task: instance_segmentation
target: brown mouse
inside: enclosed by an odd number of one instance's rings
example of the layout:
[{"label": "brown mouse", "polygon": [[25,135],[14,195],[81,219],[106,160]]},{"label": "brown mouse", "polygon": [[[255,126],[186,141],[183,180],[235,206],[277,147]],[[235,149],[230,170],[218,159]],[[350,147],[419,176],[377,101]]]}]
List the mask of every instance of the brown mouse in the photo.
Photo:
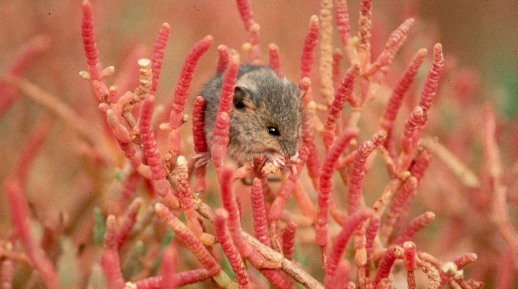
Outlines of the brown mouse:
[{"label": "brown mouse", "polygon": [[[297,86],[285,78],[279,78],[274,70],[266,66],[250,65],[240,65],[234,92],[233,105],[231,113],[229,143],[227,149],[227,156],[242,165],[253,162],[254,158],[264,156],[277,167],[284,165],[286,158],[296,159],[299,146],[301,141],[302,127],[302,106],[300,92]],[[206,100],[204,126],[209,149],[212,145],[213,129],[218,109],[218,104],[224,73],[220,73],[206,84],[200,94]]]}]

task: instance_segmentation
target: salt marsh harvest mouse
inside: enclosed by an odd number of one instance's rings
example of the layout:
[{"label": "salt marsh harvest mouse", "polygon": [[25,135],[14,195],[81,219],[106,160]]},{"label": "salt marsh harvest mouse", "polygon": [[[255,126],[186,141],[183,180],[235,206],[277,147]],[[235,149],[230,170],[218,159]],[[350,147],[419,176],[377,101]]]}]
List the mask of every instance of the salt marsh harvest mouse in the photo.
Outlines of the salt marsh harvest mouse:
[{"label": "salt marsh harvest mouse", "polygon": [[[297,158],[297,152],[301,141],[302,119],[302,108],[300,92],[296,85],[285,78],[279,78],[275,72],[267,66],[249,65],[241,65],[239,69],[234,92],[233,106],[231,114],[229,141],[227,152],[227,156],[241,164],[253,162],[254,158],[264,156],[276,166],[283,165],[286,157],[293,159]],[[213,129],[218,109],[218,104],[224,73],[220,73],[206,84],[200,94],[206,100],[204,127],[208,146],[212,147]]]}]

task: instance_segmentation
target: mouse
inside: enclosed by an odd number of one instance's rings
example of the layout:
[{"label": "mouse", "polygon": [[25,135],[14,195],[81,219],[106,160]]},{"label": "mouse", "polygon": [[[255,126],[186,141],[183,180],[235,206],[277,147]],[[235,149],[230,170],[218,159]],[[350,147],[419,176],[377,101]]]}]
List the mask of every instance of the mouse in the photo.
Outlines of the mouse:
[{"label": "mouse", "polygon": [[[278,167],[285,166],[287,161],[296,161],[298,156],[298,149],[301,143],[302,131],[302,97],[297,86],[286,78],[278,76],[274,70],[267,66],[246,64],[241,64],[239,68],[234,91],[233,104],[230,121],[229,141],[227,149],[227,157],[235,161],[240,165],[251,163],[258,157],[265,157],[267,161]],[[200,93],[205,100],[204,127],[208,148],[212,147],[213,129],[218,109],[219,98],[224,75],[224,70],[207,82]]]}]

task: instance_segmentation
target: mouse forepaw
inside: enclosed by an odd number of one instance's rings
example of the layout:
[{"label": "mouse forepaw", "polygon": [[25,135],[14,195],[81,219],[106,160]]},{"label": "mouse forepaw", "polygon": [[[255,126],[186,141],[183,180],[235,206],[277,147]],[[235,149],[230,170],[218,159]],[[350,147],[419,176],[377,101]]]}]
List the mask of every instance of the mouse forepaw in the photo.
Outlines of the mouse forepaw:
[{"label": "mouse forepaw", "polygon": [[262,170],[263,174],[268,175],[278,170],[278,169],[286,166],[286,159],[284,155],[280,154],[277,153],[270,156],[268,156],[266,163],[263,165]]},{"label": "mouse forepaw", "polygon": [[291,156],[289,160],[291,164],[292,163],[296,164],[300,163],[299,153],[297,152],[292,156]]},{"label": "mouse forepaw", "polygon": [[275,154],[271,156],[270,156],[268,160],[270,162],[276,167],[278,168],[282,167],[286,165],[285,158],[283,155],[279,154]]},{"label": "mouse forepaw", "polygon": [[195,164],[195,168],[199,168],[205,166],[209,163],[211,162],[210,152],[203,152],[202,153],[198,153],[193,156],[192,158],[196,160]]}]

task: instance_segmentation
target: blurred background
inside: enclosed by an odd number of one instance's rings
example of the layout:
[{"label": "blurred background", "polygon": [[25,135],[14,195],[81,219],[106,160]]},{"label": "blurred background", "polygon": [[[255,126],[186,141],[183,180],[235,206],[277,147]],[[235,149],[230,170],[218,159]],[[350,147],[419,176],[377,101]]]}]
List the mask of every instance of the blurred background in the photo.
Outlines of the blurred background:
[{"label": "blurred background", "polygon": [[[418,48],[431,49],[434,42],[442,42],[448,66],[458,71],[468,71],[475,90],[475,99],[480,103],[487,101],[496,105],[502,117],[507,120],[515,119],[518,105],[518,2],[510,0],[472,1],[465,0],[409,1],[374,1],[373,8],[373,58],[381,50],[390,32],[408,17],[415,17],[417,22],[410,31],[409,38],[400,55],[399,69],[403,68]],[[190,94],[195,94],[207,80],[213,76],[218,44],[224,44],[239,51],[248,37],[233,1],[211,1],[201,0],[179,1],[141,1],[135,0],[103,1],[93,0],[95,26],[101,61],[104,66],[115,65],[116,71],[113,82],[117,83],[117,72],[136,68],[136,57],[150,57],[152,44],[162,23],[169,22],[172,28],[157,95],[158,101],[163,103],[170,98],[185,56],[194,44],[207,34],[214,35],[214,46],[201,58]],[[79,111],[87,119],[97,119],[96,101],[90,93],[88,83],[78,76],[78,72],[87,68],[82,45],[80,29],[81,14],[80,7],[81,1],[47,0],[3,0],[0,12],[0,71],[5,71],[20,47],[36,35],[46,35],[50,41],[50,48],[32,61],[25,75],[27,79],[52,93]],[[310,16],[319,13],[320,1],[298,0],[262,0],[252,2],[256,22],[261,25],[261,39],[264,58],[267,62],[267,43],[276,43],[280,46],[283,72],[294,81],[299,77],[301,48]],[[0,170],[0,179],[4,179],[15,159],[9,156],[14,155],[35,122],[45,111],[27,99],[23,98],[16,101],[0,121],[0,151],[4,164]],[[352,32],[356,33],[359,1],[348,1],[351,20]],[[52,152],[66,153],[75,150],[65,141],[56,141]],[[60,122],[55,122],[56,128],[51,136],[60,139],[71,135],[60,133],[60,129],[67,130]],[[62,156],[63,163],[55,165],[72,166],[66,173],[82,169],[80,163],[69,162]],[[55,172],[54,180],[63,180],[62,173]],[[441,81],[450,82],[450,75],[445,73]],[[335,47],[341,48],[341,44],[335,36]],[[456,110],[451,117],[461,117]],[[5,210],[0,210],[0,216],[5,217]],[[447,91],[439,97],[448,98]],[[343,62],[343,70],[349,65]],[[92,123],[93,128],[100,123]],[[47,194],[39,192],[40,197]],[[509,131],[509,137],[515,134]]]},{"label": "blurred background", "polygon": [[[435,42],[442,43],[447,62],[446,71],[441,81],[447,83],[454,80],[455,71],[466,73],[469,84],[474,90],[468,104],[450,103],[451,90],[446,89],[438,96],[442,102],[440,128],[433,132],[454,147],[451,149],[477,172],[482,171],[480,141],[469,152],[455,150],[455,136],[445,137],[449,133],[466,129],[475,136],[459,141],[466,142],[480,137],[481,114],[464,114],[463,109],[489,102],[496,106],[500,122],[499,130],[504,162],[508,166],[518,157],[518,128],[504,123],[516,122],[518,107],[518,0],[399,1],[373,1],[373,57],[378,55],[390,33],[406,18],[415,16],[416,22],[395,66],[396,72],[392,78],[397,77],[419,47],[431,50]],[[135,58],[151,56],[151,48],[161,24],[167,22],[171,24],[171,35],[166,51],[157,97],[159,104],[169,100],[185,57],[194,44],[208,34],[214,36],[214,44],[202,58],[198,66],[191,91],[192,96],[214,75],[218,44],[224,44],[241,52],[241,46],[248,38],[234,1],[226,0],[148,0],[124,0],[110,1],[92,0],[97,40],[103,66],[114,65],[117,71],[108,83],[118,82],[118,71],[126,71],[137,68]],[[79,77],[78,72],[87,69],[81,38],[81,0],[2,0],[0,4],[0,74],[5,71],[21,47],[36,35],[47,35],[51,47],[31,62],[23,77],[49,92],[69,105],[90,122],[92,132],[101,130],[96,101],[90,90],[89,83]],[[95,171],[95,165],[82,159],[83,152],[77,137],[66,125],[57,120],[31,172],[26,189],[33,213],[41,220],[56,220],[60,212],[79,210],[93,193],[101,189],[91,178],[97,178],[102,182],[110,172]],[[264,59],[267,63],[267,43],[275,43],[280,46],[283,73],[295,82],[299,76],[301,49],[311,15],[319,15],[320,1],[300,0],[251,0],[255,18],[261,27],[261,42]],[[19,98],[0,118],[0,182],[9,174],[31,129],[48,112],[27,98]],[[431,183],[444,175],[436,161],[425,186],[430,194],[440,190],[446,195],[452,188],[447,180],[444,185]],[[4,195],[0,193],[0,238],[5,238],[10,227],[8,212]],[[351,20],[352,32],[356,34],[359,1],[348,1]],[[423,202],[440,211],[443,199],[434,199],[425,195]],[[466,241],[450,254],[455,256],[475,247]],[[365,185],[377,193],[384,183]],[[473,238],[483,238],[485,231],[477,231]],[[456,126],[463,119],[473,125]],[[478,220],[475,216],[470,225],[475,227]],[[342,48],[335,36],[334,46]],[[469,200],[469,191],[462,196]],[[139,80],[132,78],[133,86]],[[343,62],[342,70],[349,66]],[[432,232],[431,238],[439,237]]]},{"label": "blurred background", "polygon": [[[446,55],[455,58],[460,66],[474,67],[479,70],[488,86],[500,86],[510,95],[517,93],[518,63],[518,2],[511,0],[472,1],[466,0],[406,1],[373,2],[374,25],[382,39],[407,17],[412,16],[436,34],[437,40],[443,44]],[[180,1],[99,1],[93,0],[102,62],[106,65],[118,65],[134,45],[144,45],[149,49],[161,23],[170,22],[172,30],[164,72],[174,76],[184,56],[193,43],[207,34],[214,35],[216,45],[222,43],[238,49],[247,37],[233,1],[227,0],[208,1],[204,0]],[[0,28],[1,50],[0,67],[6,67],[17,48],[36,34],[48,34],[53,44],[52,50],[43,57],[50,60],[54,57],[66,58],[59,62],[67,65],[60,67],[56,64],[46,68],[58,70],[62,77],[73,76],[83,63],[80,36],[80,0],[69,1],[59,0],[23,0],[17,1],[3,0],[1,12],[2,24]],[[300,48],[309,17],[319,12],[319,1],[299,0],[265,0],[252,2],[256,20],[261,26],[263,50],[267,43],[274,42],[280,46],[287,72],[295,69],[299,63]],[[359,1],[349,1],[351,24],[355,32]],[[212,61],[215,48],[206,58]],[[410,34],[419,32],[414,29]],[[55,73],[48,72],[49,77]]]}]

